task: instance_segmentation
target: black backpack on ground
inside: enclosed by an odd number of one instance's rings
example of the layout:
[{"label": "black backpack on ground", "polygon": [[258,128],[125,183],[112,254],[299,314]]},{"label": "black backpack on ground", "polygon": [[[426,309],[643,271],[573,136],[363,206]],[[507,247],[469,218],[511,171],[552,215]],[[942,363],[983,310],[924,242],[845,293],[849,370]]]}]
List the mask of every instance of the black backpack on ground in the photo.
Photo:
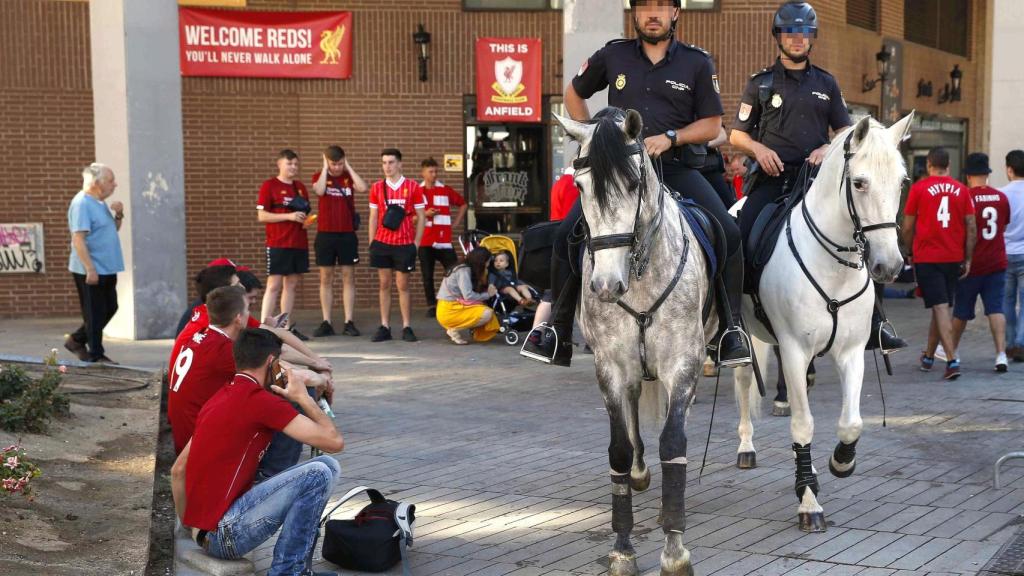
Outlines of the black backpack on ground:
[{"label": "black backpack on ground", "polygon": [[[363,572],[385,572],[402,561],[404,575],[410,575],[404,556],[404,548],[412,546],[413,540],[412,526],[415,520],[415,506],[386,499],[379,491],[360,486],[347,492],[332,509],[325,514],[321,523],[325,527],[322,554],[323,558],[347,570]],[[351,520],[330,520],[331,513],[349,500],[364,491],[372,501]]]}]

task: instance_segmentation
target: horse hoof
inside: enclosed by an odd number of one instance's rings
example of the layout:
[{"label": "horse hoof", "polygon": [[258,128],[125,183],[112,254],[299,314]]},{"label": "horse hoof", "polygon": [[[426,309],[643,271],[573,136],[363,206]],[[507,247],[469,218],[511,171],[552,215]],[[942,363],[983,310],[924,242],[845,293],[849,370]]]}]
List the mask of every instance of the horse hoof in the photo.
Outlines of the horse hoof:
[{"label": "horse hoof", "polygon": [[677,569],[670,570],[663,567],[660,572],[661,576],[694,576],[694,572],[693,568],[691,564],[687,563],[686,565],[681,567]]},{"label": "horse hoof", "polygon": [[679,558],[665,556],[669,551],[668,544],[666,550],[662,553],[661,560],[661,576],[694,576],[690,552],[684,548]]},{"label": "horse hoof", "polygon": [[855,459],[849,463],[845,464],[837,462],[833,456],[829,461],[829,469],[832,475],[838,478],[847,478],[853,474],[856,466],[856,461]]},{"label": "horse hoof", "polygon": [[737,454],[737,467],[741,469],[752,469],[757,467],[756,460],[756,452],[742,452]]},{"label": "horse hoof", "polygon": [[637,576],[639,572],[635,554],[630,554],[614,551],[609,554],[609,576]]},{"label": "horse hoof", "polygon": [[631,475],[629,481],[632,490],[639,492],[645,491],[649,488],[651,481],[651,472],[649,468],[645,468],[643,474],[640,478],[636,478]]},{"label": "horse hoof", "polygon": [[798,514],[800,530],[810,533],[814,533],[825,532],[827,528],[823,512],[818,512],[806,513],[802,512]]},{"label": "horse hoof", "polygon": [[773,402],[772,416],[781,417],[785,417],[790,416],[791,412],[789,402]]}]

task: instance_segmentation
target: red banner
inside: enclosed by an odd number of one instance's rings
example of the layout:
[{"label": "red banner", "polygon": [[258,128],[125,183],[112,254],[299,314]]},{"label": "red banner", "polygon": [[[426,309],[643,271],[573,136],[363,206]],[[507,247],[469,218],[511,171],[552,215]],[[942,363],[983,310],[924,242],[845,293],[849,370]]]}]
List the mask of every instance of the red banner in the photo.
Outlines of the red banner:
[{"label": "red banner", "polygon": [[542,109],[541,89],[542,75],[541,38],[478,38],[476,45],[476,65],[477,119],[483,121],[518,122],[540,122]]},{"label": "red banner", "polygon": [[179,11],[180,63],[182,76],[195,76],[346,79],[351,77],[352,59],[352,12],[261,12],[189,8],[181,7]]}]

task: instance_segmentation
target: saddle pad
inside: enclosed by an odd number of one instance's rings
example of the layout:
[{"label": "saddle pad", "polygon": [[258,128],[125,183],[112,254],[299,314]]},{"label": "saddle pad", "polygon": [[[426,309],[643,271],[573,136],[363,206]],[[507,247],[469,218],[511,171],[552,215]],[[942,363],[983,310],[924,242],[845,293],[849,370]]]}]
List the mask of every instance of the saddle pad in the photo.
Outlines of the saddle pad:
[{"label": "saddle pad", "polygon": [[816,173],[816,167],[805,164],[798,175],[796,185],[775,201],[766,205],[756,217],[744,244],[745,258],[744,292],[751,295],[757,292],[762,271],[772,256],[789,214],[805,196]]},{"label": "saddle pad", "polygon": [[704,253],[708,263],[709,273],[710,278],[716,278],[719,272],[719,259],[724,257],[718,246],[718,239],[723,237],[717,229],[719,225],[712,215],[706,211],[695,202],[689,199],[679,198],[676,201],[679,209],[684,216],[694,236]]}]

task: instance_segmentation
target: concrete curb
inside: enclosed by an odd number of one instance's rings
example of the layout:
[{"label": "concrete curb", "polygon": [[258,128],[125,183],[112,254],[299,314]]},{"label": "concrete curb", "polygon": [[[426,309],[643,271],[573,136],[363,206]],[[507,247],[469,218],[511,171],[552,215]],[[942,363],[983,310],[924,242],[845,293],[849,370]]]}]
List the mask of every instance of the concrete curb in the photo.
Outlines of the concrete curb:
[{"label": "concrete curb", "polygon": [[179,525],[175,529],[174,548],[174,576],[255,576],[255,568],[251,560],[247,559],[233,560],[222,560],[214,558],[201,549],[192,539],[189,532]]}]

